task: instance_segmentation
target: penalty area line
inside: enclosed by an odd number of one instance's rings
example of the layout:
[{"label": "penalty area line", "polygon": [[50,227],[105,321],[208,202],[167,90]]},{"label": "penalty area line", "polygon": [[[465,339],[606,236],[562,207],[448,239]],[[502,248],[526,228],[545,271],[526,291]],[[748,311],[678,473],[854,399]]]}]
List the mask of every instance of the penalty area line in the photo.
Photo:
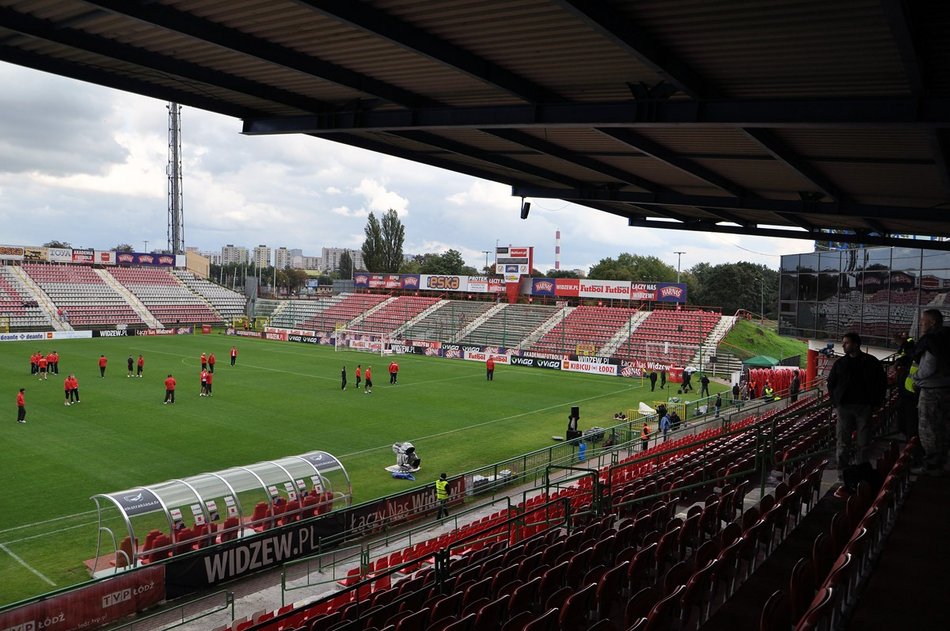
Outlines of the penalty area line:
[{"label": "penalty area line", "polygon": [[0,544],[0,548],[9,555],[16,561],[28,570],[51,586],[55,587],[56,583],[51,580],[36,569],[31,566],[20,557],[7,548],[4,544]]}]

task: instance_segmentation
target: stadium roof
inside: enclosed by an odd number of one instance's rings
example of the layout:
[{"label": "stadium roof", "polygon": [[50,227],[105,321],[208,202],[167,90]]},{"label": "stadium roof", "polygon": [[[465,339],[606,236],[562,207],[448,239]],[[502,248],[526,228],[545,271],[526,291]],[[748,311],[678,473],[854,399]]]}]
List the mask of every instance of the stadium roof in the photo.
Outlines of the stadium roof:
[{"label": "stadium roof", "polygon": [[831,239],[869,244],[902,244],[901,235],[950,236],[950,15],[946,0],[787,0],[778,2],[646,0],[377,0],[0,0],[0,60],[240,118],[246,134],[304,133],[511,185],[515,197],[564,199],[627,218],[630,225],[826,240],[823,230],[840,229],[853,234]]}]

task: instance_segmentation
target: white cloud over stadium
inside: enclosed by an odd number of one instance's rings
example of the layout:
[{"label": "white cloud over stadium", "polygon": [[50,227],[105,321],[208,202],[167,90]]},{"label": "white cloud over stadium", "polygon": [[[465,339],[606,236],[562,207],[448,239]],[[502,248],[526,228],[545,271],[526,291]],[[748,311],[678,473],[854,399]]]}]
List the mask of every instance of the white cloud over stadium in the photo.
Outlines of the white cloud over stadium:
[{"label": "white cloud over stadium", "polygon": [[[700,262],[720,263],[747,260],[777,268],[780,254],[809,250],[810,241],[628,228],[624,219],[557,200],[533,199],[529,220],[519,220],[520,202],[506,186],[307,136],[246,137],[240,134],[241,121],[187,107],[182,110],[183,182],[186,245],[215,251],[225,244],[302,248],[306,254],[319,255],[321,247],[360,247],[367,215],[396,208],[406,228],[405,253],[459,250],[468,264],[480,268],[496,243],[535,246],[536,267],[544,271],[553,267],[555,230],[561,229],[561,268],[586,270],[601,259],[624,252],[657,256],[675,268],[680,250],[684,269]],[[106,249],[127,242],[137,249],[162,247],[167,241],[167,116],[166,103],[0,62],[0,105],[5,114],[0,119],[0,216],[5,244],[37,245],[56,239],[78,246]]]}]

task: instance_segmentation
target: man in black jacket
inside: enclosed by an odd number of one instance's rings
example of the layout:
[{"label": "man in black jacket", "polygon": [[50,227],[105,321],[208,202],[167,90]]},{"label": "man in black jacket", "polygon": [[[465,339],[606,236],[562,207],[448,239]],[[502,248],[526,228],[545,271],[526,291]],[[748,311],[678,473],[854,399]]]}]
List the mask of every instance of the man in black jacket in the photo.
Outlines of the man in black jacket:
[{"label": "man in black jacket", "polygon": [[[861,350],[861,337],[855,332],[848,332],[843,336],[842,345],[845,355],[837,360],[830,371],[827,382],[830,396],[837,413],[837,463],[840,477],[845,467],[851,464],[861,465],[870,461],[871,428],[870,421],[873,410],[881,404],[886,393],[887,379],[880,361],[875,357]],[[852,444],[852,433],[856,433],[856,446]]]}]

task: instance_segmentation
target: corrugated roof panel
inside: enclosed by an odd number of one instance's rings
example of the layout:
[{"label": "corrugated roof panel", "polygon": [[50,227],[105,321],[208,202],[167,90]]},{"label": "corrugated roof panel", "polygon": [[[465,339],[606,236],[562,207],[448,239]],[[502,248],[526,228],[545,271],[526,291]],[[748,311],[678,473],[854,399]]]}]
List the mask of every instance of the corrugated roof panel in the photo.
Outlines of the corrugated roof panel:
[{"label": "corrugated roof panel", "polygon": [[876,0],[786,0],[767,2],[749,2],[742,0],[703,1],[627,0],[622,9],[708,82],[714,95],[737,97],[861,96],[907,94],[908,84],[880,3]]},{"label": "corrugated roof panel", "polygon": [[948,196],[933,194],[942,189],[940,176],[935,167],[926,168],[916,165],[863,164],[825,163],[821,166],[841,188],[858,202],[870,204],[902,206],[932,206],[948,204]]},{"label": "corrugated roof panel", "polygon": [[863,160],[871,157],[881,160],[932,160],[928,130],[907,128],[899,129],[861,128],[814,129],[790,128],[774,131],[790,148],[803,157],[817,159],[826,158]]},{"label": "corrugated roof panel", "polygon": [[636,129],[636,132],[660,144],[666,149],[683,154],[729,154],[768,157],[769,153],[751,138],[739,130],[721,127],[690,126],[681,128],[657,128],[647,127]]}]

